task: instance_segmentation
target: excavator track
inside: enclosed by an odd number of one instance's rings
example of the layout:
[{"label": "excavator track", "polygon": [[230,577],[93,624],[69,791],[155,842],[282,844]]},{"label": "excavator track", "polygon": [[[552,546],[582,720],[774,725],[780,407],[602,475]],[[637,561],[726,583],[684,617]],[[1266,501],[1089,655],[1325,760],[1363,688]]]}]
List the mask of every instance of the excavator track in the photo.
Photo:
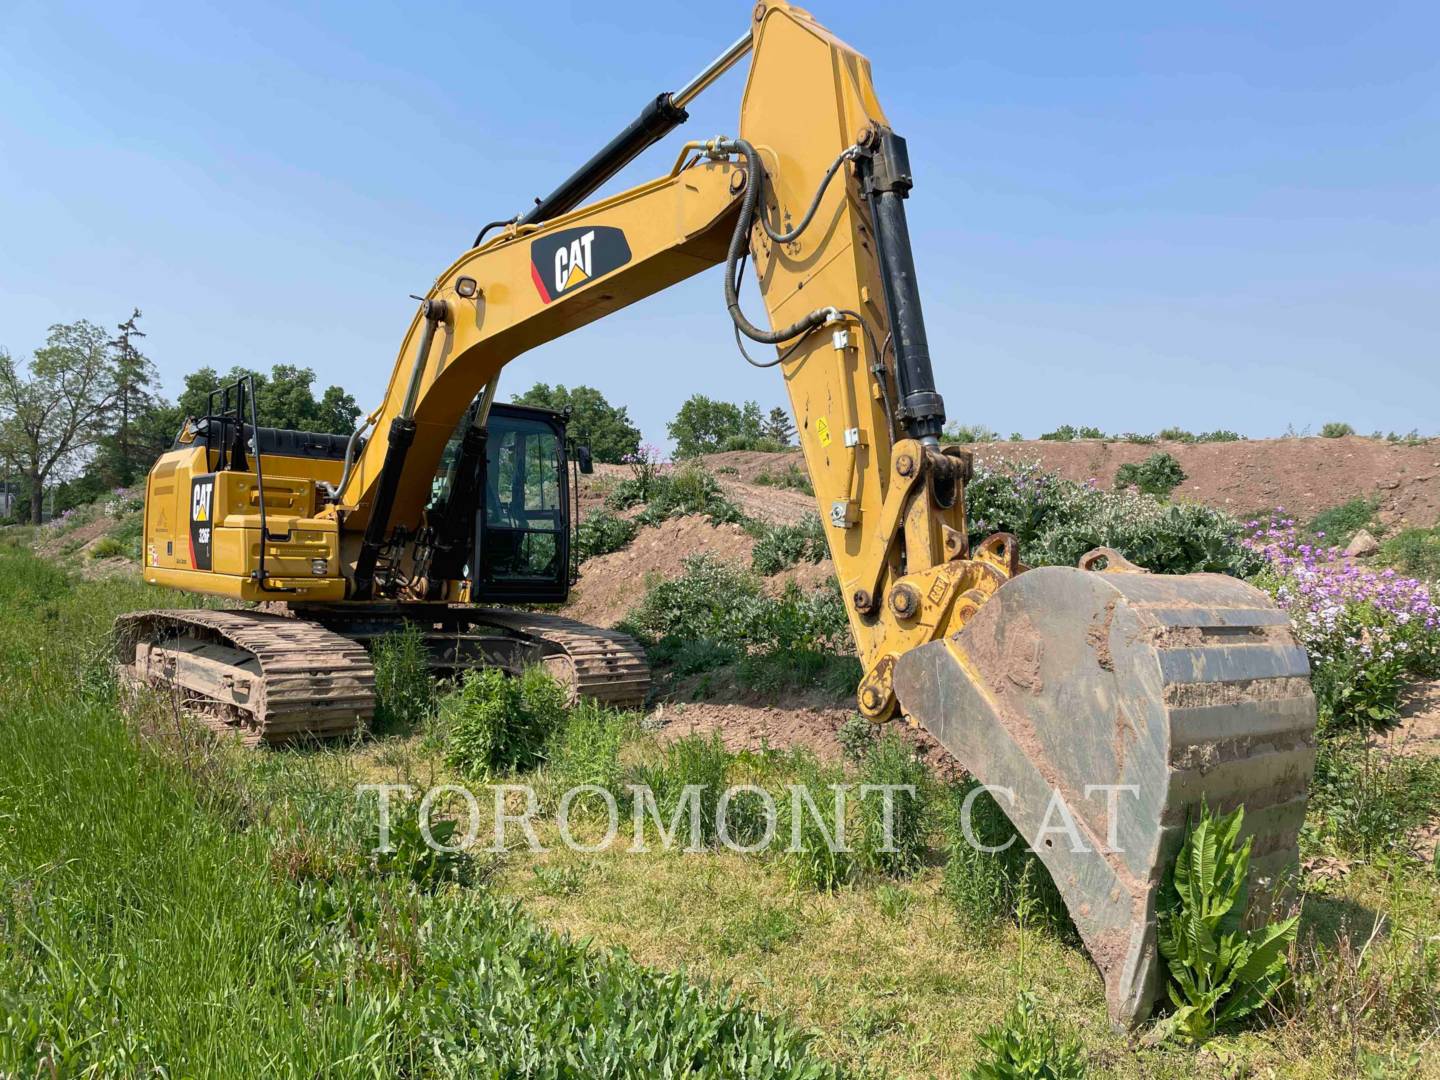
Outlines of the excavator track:
[{"label": "excavator track", "polygon": [[184,709],[218,732],[239,735],[247,744],[281,745],[309,740],[341,738],[369,725],[374,709],[374,669],[365,647],[310,621],[255,611],[170,610],[129,613],[116,622],[116,657],[123,673],[141,684],[171,689],[178,694]]},{"label": "excavator track", "polygon": [[441,605],[372,605],[361,608],[311,606],[260,611],[151,611],[125,614],[116,623],[116,656],[123,673],[139,683],[176,690],[185,709],[219,732],[238,733],[246,743],[280,745],[306,740],[344,737],[369,724],[374,712],[374,670],[367,648],[378,638],[411,624],[419,627],[436,676],[452,676],[473,668],[499,667],[514,675],[538,663],[569,689],[572,701],[585,697],[616,707],[642,706],[651,683],[650,669],[641,646],[627,635],[550,614],[495,608],[464,608]]}]

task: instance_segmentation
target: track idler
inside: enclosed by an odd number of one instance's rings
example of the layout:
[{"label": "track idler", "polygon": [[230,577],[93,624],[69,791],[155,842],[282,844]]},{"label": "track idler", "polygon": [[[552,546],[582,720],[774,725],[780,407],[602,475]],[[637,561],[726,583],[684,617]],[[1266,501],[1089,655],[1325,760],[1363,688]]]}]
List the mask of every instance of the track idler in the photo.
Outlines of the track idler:
[{"label": "track idler", "polygon": [[895,663],[895,689],[902,709],[935,736],[996,798],[1049,871],[1105,983],[1109,1012],[1114,1021],[1133,1025],[1147,1018],[1162,979],[1156,941],[1156,902],[1186,826],[1204,801],[1219,812],[1244,803],[1246,833],[1252,836],[1252,905],[1294,865],[1314,756],[1315,707],[1306,655],[1294,639],[1286,617],[1263,592],[1234,578],[1210,574],[1171,576],[1116,571],[1128,565],[1112,554],[1106,573],[1053,566],[1025,571],[1002,586],[956,634],[908,652]]}]

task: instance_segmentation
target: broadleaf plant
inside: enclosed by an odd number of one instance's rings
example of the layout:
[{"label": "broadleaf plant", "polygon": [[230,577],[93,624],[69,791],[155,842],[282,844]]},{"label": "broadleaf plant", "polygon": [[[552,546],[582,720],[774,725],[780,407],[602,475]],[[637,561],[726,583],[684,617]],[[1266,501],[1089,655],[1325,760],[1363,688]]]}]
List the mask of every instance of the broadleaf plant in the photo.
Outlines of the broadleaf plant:
[{"label": "broadleaf plant", "polygon": [[1204,806],[1199,821],[1185,838],[1173,872],[1175,904],[1160,916],[1159,947],[1169,971],[1167,990],[1176,1012],[1168,1020],[1169,1029],[1197,1042],[1208,1037],[1221,1027],[1255,1012],[1271,998],[1286,977],[1288,947],[1296,934],[1297,916],[1255,929],[1243,929],[1252,838],[1240,841],[1244,815],[1243,806],[1219,818]]}]

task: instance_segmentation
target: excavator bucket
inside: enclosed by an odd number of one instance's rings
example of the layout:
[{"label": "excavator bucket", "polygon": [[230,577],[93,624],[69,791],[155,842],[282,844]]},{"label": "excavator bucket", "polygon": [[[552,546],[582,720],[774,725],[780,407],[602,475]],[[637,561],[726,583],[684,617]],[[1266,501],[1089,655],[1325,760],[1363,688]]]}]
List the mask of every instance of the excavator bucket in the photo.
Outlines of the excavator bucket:
[{"label": "excavator bucket", "polygon": [[902,709],[935,736],[991,791],[1051,874],[1103,979],[1112,1021],[1134,1025],[1149,1015],[1161,978],[1156,942],[1156,901],[1188,822],[1204,802],[1218,812],[1245,804],[1244,828],[1253,838],[1251,900],[1280,884],[1295,859],[1314,755],[1315,710],[1306,655],[1293,637],[1286,617],[1261,590],[1222,575],[1173,576],[1049,567],[1025,571],[1002,586],[955,635],[906,653],[895,665],[895,688]]}]

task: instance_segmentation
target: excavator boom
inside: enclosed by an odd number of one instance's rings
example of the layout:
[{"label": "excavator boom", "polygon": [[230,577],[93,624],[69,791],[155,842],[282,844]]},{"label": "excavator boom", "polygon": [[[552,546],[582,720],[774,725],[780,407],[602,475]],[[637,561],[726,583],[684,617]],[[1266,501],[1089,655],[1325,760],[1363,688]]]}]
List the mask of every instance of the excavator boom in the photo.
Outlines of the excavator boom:
[{"label": "excavator boom", "polygon": [[[1026,570],[1012,538],[1002,533],[972,545],[964,510],[971,456],[938,440],[946,417],[925,326],[905,207],[914,182],[905,142],[882,111],[866,59],[786,0],[756,4],[749,32],[682,90],[650,100],[635,121],[527,213],[490,224],[430,288],[405,335],[382,402],[345,449],[314,465],[264,450],[256,427],[250,473],[177,449],[152,474],[151,501],[184,497],[217,468],[220,504],[193,499],[191,515],[220,506],[235,537],[211,564],[174,547],[147,503],[147,580],[254,600],[281,599],[351,640],[389,609],[429,605],[428,626],[454,648],[571,664],[618,701],[644,691],[643,661],[631,641],[526,620],[523,614],[455,616],[455,602],[487,600],[468,561],[497,379],[523,353],[714,266],[722,266],[726,331],[782,374],[863,669],[857,707],[877,724],[899,713],[933,733],[1000,801],[1050,870],[1105,980],[1112,1017],[1131,1022],[1146,1015],[1156,992],[1155,898],[1185,824],[1204,800],[1221,810],[1245,802],[1259,877],[1275,881],[1293,858],[1312,760],[1315,715],[1305,656],[1269,599],[1245,583],[1217,576],[1161,577],[1138,572],[1113,551],[1078,567]],[[227,631],[235,619],[212,619],[153,649],[140,639],[176,618],[129,621],[128,663],[154,655],[149,677],[185,670],[197,695],[216,680],[233,696],[241,668],[247,695],[266,693],[265,648],[289,677],[306,634],[277,625]],[[749,53],[751,58],[736,137],[686,143],[666,176],[586,205],[604,181],[684,119],[687,102]],[[335,646],[350,675],[333,680],[328,718],[368,686],[363,657]],[[743,273],[757,281],[770,328],[750,320],[739,301]],[[448,497],[431,501],[431,480],[459,427]],[[677,380],[690,361],[676,341]]]}]

